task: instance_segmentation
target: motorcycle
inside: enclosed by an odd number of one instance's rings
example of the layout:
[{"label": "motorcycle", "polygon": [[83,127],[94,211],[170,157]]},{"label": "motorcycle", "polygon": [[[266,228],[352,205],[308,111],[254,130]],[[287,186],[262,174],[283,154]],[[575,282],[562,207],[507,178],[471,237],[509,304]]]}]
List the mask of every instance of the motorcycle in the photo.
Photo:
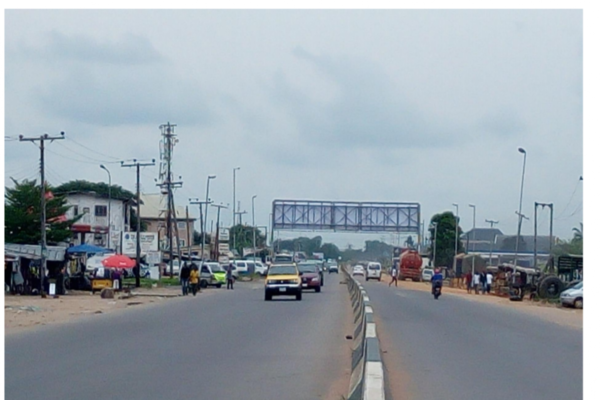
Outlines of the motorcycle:
[{"label": "motorcycle", "polygon": [[433,294],[435,299],[437,300],[441,295],[441,291],[442,287],[441,282],[436,282],[434,285],[433,290]]}]

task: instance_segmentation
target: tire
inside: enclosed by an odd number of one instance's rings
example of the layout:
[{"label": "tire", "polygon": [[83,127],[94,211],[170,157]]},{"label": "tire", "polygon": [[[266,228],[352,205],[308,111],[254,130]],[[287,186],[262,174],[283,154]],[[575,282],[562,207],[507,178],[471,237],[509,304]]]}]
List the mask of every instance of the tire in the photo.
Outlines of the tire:
[{"label": "tire", "polygon": [[510,301],[522,301],[523,299],[523,288],[513,287],[509,289]]},{"label": "tire", "polygon": [[379,277],[378,280],[378,282],[381,282],[381,277]]},{"label": "tire", "polygon": [[320,293],[321,291],[321,287],[316,287],[315,290],[316,293]]},{"label": "tire", "polygon": [[272,296],[269,294],[265,292],[265,301],[270,301],[272,300]]},{"label": "tire", "polygon": [[217,286],[215,287],[219,289],[223,286],[221,285],[223,284],[219,283],[214,286]]},{"label": "tire", "polygon": [[577,298],[574,303],[574,308],[581,309],[583,309],[583,299],[581,298]]},{"label": "tire", "polygon": [[200,288],[204,289],[208,287],[208,282],[205,280],[201,280],[200,283]]},{"label": "tire", "polygon": [[297,294],[296,295],[296,299],[297,301],[301,301],[302,299],[302,294],[301,292]]},{"label": "tire", "polygon": [[555,276],[550,276],[543,278],[539,284],[538,293],[541,298],[550,299],[557,299],[560,297],[560,293],[564,290],[564,282],[559,278]]}]

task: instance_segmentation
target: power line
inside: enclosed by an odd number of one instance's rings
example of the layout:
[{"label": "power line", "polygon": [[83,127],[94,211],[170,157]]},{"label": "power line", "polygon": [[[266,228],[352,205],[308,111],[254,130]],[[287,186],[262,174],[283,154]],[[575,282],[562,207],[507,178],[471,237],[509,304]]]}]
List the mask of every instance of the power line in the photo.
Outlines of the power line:
[{"label": "power line", "polygon": [[97,150],[93,149],[90,148],[78,142],[71,138],[70,137],[70,142],[71,142],[85,149],[96,153],[103,156],[114,159],[115,160],[120,160],[119,158],[102,153]]},{"label": "power line", "polygon": [[579,187],[579,182],[583,181],[582,180],[581,176],[580,178],[577,182],[575,187],[567,204],[560,214],[558,215],[556,219],[558,220],[566,211],[571,203]]}]

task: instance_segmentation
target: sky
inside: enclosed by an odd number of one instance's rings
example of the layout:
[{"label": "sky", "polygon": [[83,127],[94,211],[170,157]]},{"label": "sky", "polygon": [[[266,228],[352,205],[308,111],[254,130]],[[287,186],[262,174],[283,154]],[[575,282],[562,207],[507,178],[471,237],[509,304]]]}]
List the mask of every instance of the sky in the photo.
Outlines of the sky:
[{"label": "sky", "polygon": [[[490,226],[484,220],[494,220],[505,234],[516,234],[523,161],[519,146],[527,151],[523,198],[523,234],[533,234],[534,202],[554,203],[554,234],[566,240],[583,219],[583,38],[583,12],[579,10],[146,10],[5,10],[5,185],[12,186],[11,179],[37,179],[39,151],[30,143],[21,143],[15,138],[64,133],[65,139],[48,144],[46,155],[48,183],[55,185],[72,180],[107,181],[107,173],[98,166],[107,165],[114,183],[135,190],[135,169],[120,167],[120,160],[157,160],[157,166],[143,169],[141,186],[144,193],[158,193],[160,124],[177,124],[173,171],[184,183],[176,193],[176,205],[185,206],[190,198],[205,198],[207,175],[217,175],[210,185],[210,199],[231,206],[220,215],[230,225],[234,167],[241,167],[236,173],[236,192],[246,224],[252,222],[251,196],[255,195],[255,225],[267,226],[273,199],[404,202],[418,202],[426,225],[435,213],[454,210],[453,203],[458,203],[463,231],[473,227],[473,209],[468,204],[476,205],[476,227]],[[332,234],[321,232],[281,232],[274,237],[320,236],[339,245],[361,247],[365,239],[399,240],[389,235]],[[538,234],[547,234],[550,216],[547,208],[538,210]],[[189,209],[197,217],[197,205]],[[217,218],[213,209],[209,221]]]}]

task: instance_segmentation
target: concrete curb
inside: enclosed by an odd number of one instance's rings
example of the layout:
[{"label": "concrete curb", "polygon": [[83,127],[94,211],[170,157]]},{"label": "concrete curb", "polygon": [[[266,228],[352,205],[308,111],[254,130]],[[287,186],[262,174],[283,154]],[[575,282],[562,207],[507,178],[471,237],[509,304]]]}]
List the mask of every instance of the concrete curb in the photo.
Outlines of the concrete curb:
[{"label": "concrete curb", "polygon": [[346,268],[341,268],[347,279],[347,284],[352,304],[354,320],[354,327],[352,349],[352,370],[349,389],[348,400],[385,400],[384,373],[376,325],[373,319],[373,309],[368,296],[361,284],[353,278]]}]

